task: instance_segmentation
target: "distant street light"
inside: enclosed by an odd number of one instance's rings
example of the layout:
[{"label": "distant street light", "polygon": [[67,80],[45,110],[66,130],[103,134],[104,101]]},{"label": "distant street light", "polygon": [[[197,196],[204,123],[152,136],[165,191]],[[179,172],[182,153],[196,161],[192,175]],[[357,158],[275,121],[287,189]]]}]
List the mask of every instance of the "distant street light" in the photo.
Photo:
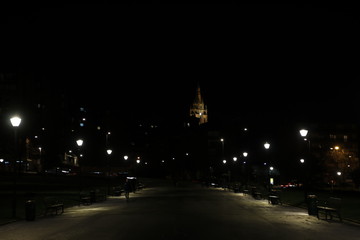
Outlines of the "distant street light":
[{"label": "distant street light", "polygon": [[271,148],[270,147],[270,143],[266,142],[264,144],[264,148],[267,149]]},{"label": "distant street light", "polygon": [[83,144],[83,140],[82,139],[78,139],[76,142],[79,147],[81,147]]},{"label": "distant street light", "polygon": [[247,152],[243,152],[243,156],[246,157],[248,156],[248,153]]},{"label": "distant street light", "polygon": [[222,158],[224,158],[224,138],[222,138],[220,139],[222,146]]},{"label": "distant street light", "polygon": [[124,160],[128,160],[128,156],[126,155],[122,158],[124,158]]}]

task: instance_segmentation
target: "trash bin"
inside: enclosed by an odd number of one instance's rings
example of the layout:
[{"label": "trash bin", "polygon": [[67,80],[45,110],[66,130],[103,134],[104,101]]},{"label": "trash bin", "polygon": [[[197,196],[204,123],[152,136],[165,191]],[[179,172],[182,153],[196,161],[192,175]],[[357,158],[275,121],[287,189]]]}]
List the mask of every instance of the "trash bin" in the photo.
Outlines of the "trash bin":
[{"label": "trash bin", "polygon": [[318,203],[317,196],[315,195],[307,195],[307,200],[308,214],[311,215],[317,215],[317,201]]},{"label": "trash bin", "polygon": [[255,193],[257,190],[257,188],[255,187],[251,187],[251,193],[254,198],[255,198]]},{"label": "trash bin", "polygon": [[36,216],[36,205],[34,200],[27,200],[25,203],[25,213],[26,217],[25,215],[27,221],[34,221]]},{"label": "trash bin", "polygon": [[96,192],[93,190],[91,190],[90,193],[90,199],[91,203],[95,203],[97,199],[96,198]]}]

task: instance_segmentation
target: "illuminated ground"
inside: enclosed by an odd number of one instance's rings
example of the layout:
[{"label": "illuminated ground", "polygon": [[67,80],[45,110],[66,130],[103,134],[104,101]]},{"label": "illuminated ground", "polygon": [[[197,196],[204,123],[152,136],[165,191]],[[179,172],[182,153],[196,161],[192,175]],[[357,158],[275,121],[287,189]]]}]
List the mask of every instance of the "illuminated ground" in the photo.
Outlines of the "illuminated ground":
[{"label": "illuminated ground", "polygon": [[118,239],[225,239],[323,239],[358,239],[360,235],[360,226],[355,225],[345,222],[319,220],[315,217],[307,215],[307,210],[281,205],[271,205],[265,200],[256,200],[248,196],[223,190],[219,188],[203,188],[196,184],[182,183],[176,188],[170,184],[154,184],[130,196],[131,200],[127,203],[123,196],[110,198],[106,202],[98,203],[88,206],[74,207],[66,209],[64,214],[59,216],[38,218],[34,221],[21,221],[0,226],[0,239],[5,240],[9,239],[18,240],[22,239],[33,240],[44,239],[48,240],[55,239]]}]

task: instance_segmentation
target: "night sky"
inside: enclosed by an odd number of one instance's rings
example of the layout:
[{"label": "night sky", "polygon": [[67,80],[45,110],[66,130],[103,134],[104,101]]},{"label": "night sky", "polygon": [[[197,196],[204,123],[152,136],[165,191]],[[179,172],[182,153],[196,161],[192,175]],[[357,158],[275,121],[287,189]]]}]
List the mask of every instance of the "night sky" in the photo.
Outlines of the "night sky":
[{"label": "night sky", "polygon": [[188,113],[188,109],[195,96],[198,81],[209,109],[209,119],[224,116],[261,116],[270,114],[275,117],[306,115],[309,119],[313,114],[322,115],[339,111],[349,117],[356,116],[359,90],[356,83],[359,78],[359,15],[353,5],[238,4],[200,5],[170,5],[154,4],[150,5],[92,4],[69,5],[65,4],[56,7],[32,6],[1,7],[2,65],[3,70],[18,69],[35,72],[42,76],[50,87],[59,86],[77,94],[82,101],[120,111],[125,110],[141,117],[150,113],[167,118],[180,117]]}]

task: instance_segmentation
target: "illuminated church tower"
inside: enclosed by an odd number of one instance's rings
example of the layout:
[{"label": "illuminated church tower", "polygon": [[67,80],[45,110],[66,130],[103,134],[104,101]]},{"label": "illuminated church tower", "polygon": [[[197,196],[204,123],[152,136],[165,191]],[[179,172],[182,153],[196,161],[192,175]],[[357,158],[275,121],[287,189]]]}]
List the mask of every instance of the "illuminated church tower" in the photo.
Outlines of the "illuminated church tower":
[{"label": "illuminated church tower", "polygon": [[196,96],[194,101],[190,108],[190,116],[193,117],[197,118],[199,121],[199,125],[209,122],[208,121],[207,107],[204,103],[203,98],[202,98],[199,84],[198,83],[197,89]]}]

